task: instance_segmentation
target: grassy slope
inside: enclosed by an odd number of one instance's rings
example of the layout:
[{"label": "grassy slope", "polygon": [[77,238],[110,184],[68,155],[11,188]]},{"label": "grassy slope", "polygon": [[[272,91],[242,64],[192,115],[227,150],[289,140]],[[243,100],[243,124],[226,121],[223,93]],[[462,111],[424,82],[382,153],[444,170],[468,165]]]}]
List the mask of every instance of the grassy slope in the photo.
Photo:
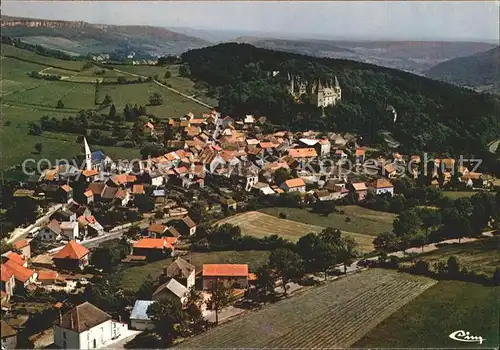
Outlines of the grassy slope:
[{"label": "grassy slope", "polygon": [[[333,227],[345,231],[370,235],[376,236],[379,233],[391,230],[393,221],[395,216],[393,214],[377,212],[359,207],[355,206],[336,207],[339,210],[344,210],[346,214],[342,215],[337,213],[333,213],[326,217],[309,211],[308,209],[278,207],[266,208],[259,210],[264,213],[277,216],[281,213],[287,214],[287,219],[297,221],[308,224],[325,227]],[[352,220],[348,222],[345,220],[348,216]]]},{"label": "grassy slope", "polygon": [[[269,254],[267,251],[222,251],[220,252],[213,252],[201,253],[191,252],[182,258],[186,259],[190,259],[191,263],[195,266],[197,272],[201,270],[203,264],[216,263],[248,263],[250,272],[254,272],[258,267],[264,265],[267,261]],[[129,268],[120,273],[120,283],[121,287],[126,289],[135,290],[140,286],[144,278],[150,273],[154,279],[161,275],[164,265],[169,265],[173,259],[165,259],[139,266]]]},{"label": "grassy slope", "polygon": [[460,264],[466,267],[469,271],[480,272],[491,276],[499,265],[500,267],[500,256],[499,252],[500,242],[500,237],[491,237],[472,242],[457,244],[450,244],[441,246],[438,250],[432,251],[418,256],[418,259],[422,259],[431,263],[441,260],[444,261],[453,255],[457,256]]},{"label": "grassy slope", "polygon": [[471,197],[479,192],[467,191],[443,191],[442,194],[447,197],[454,200],[465,197]]},{"label": "grassy slope", "polygon": [[[498,348],[499,331],[498,327],[499,307],[499,287],[487,287],[477,284],[454,281],[441,281],[401,309],[383,322],[353,346],[359,348],[373,347],[410,348],[442,347],[453,348],[467,347]],[[487,339],[483,344],[460,343],[451,339],[447,335],[458,330],[465,330]]]},{"label": "grassy slope", "polygon": [[[91,84],[63,81],[50,81],[32,78],[27,75],[32,71],[54,73],[93,80],[95,68],[78,72],[74,72],[66,69],[81,70],[84,62],[66,61],[43,56],[7,45],[2,45],[2,55],[14,55],[22,59],[2,57],[2,122],[10,121],[10,126],[1,125],[0,134],[2,141],[2,169],[18,164],[26,158],[47,158],[51,159],[70,157],[80,152],[80,145],[74,143],[77,135],[60,133],[43,133],[40,137],[28,136],[28,122],[36,122],[44,115],[59,118],[73,116],[81,109],[96,108],[94,101],[95,85]],[[120,112],[125,104],[146,104],[150,95],[156,91],[162,93],[165,103],[161,106],[149,107],[149,111],[160,117],[177,117],[191,111],[198,114],[206,112],[206,108],[158,86],[147,84],[101,86],[102,99],[107,92],[111,94]],[[113,158],[124,158],[137,157],[140,150],[115,147],[104,147],[91,145],[92,149],[102,149]],[[107,79],[114,79],[123,73],[107,70],[103,77]],[[35,143],[43,143],[43,151],[41,155],[33,154]],[[55,109],[60,98],[66,106],[62,109]],[[49,68],[49,64],[61,68]],[[37,63],[22,61],[21,59],[33,61]],[[102,113],[108,113],[106,108]],[[14,176],[18,178],[18,171]],[[10,171],[5,177],[9,177]]]}]

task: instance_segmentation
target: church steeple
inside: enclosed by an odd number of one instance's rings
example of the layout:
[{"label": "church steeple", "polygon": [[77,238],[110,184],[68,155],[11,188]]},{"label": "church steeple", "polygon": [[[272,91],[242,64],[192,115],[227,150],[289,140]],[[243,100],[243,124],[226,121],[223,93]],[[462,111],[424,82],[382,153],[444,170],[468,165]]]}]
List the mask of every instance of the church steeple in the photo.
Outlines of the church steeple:
[{"label": "church steeple", "polygon": [[335,88],[340,89],[340,85],[337,77],[335,74]]},{"label": "church steeple", "polygon": [[84,141],[85,157],[85,164],[86,170],[90,170],[92,169],[91,154],[90,148],[86,139],[86,137],[84,137]]}]

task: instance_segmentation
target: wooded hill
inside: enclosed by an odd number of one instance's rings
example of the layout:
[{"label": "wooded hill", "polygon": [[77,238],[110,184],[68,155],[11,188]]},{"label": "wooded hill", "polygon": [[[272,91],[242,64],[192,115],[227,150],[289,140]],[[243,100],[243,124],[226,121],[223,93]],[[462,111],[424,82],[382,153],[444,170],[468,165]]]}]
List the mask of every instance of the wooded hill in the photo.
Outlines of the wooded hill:
[{"label": "wooded hill", "polygon": [[430,77],[454,83],[492,91],[500,91],[500,45],[496,48],[469,56],[452,59],[441,63],[431,68],[426,74]]},{"label": "wooded hill", "polygon": [[[238,116],[249,114],[265,115],[274,124],[296,130],[309,129],[360,133],[366,142],[379,142],[379,130],[389,130],[402,145],[402,151],[409,152],[423,151],[454,155],[481,155],[486,149],[487,143],[500,136],[500,119],[498,115],[499,98],[404,72],[354,61],[313,57],[258,48],[245,44],[227,43],[186,52],[182,56],[184,73],[193,79],[206,82],[211,86],[212,91],[219,99],[219,108],[223,114]],[[342,102],[337,106],[325,108],[323,117],[322,110],[306,103],[296,104],[286,90],[288,72],[308,80],[337,76],[342,89]],[[397,112],[397,121],[393,124],[393,115],[388,110],[388,106],[393,106]],[[274,78],[272,71],[280,71]]]}]

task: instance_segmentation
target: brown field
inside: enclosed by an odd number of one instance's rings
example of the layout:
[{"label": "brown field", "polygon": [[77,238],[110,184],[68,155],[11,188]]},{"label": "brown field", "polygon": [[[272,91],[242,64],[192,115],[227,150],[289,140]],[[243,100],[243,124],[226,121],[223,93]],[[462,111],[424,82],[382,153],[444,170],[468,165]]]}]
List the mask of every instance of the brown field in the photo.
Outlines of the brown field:
[{"label": "brown field", "polygon": [[384,270],[375,269],[347,277],[320,287],[314,288],[298,296],[289,298],[236,319],[207,332],[179,344],[178,347],[188,348],[318,348],[349,347],[388,317],[434,284],[435,280]]},{"label": "brown field", "polygon": [[[262,237],[275,234],[294,242],[304,235],[312,232],[316,233],[322,231],[324,227],[306,224],[296,221],[278,218],[274,216],[255,211],[245,212],[246,213],[237,214],[221,220],[216,223],[221,224],[227,223],[241,227],[242,234],[251,236]],[[373,236],[345,231],[341,231],[351,236],[357,241],[360,252],[369,252],[373,250]]]}]

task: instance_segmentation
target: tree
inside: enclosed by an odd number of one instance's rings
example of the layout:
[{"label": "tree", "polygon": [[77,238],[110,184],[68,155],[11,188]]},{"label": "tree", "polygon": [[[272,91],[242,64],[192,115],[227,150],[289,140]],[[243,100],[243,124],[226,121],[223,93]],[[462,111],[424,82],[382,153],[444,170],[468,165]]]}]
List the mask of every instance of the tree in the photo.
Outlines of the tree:
[{"label": "tree", "polygon": [[180,304],[169,299],[155,302],[149,306],[146,312],[156,326],[156,330],[168,347],[172,344],[176,337],[180,336],[186,330],[186,316]]},{"label": "tree", "polygon": [[194,203],[193,203],[188,210],[188,215],[194,222],[199,223],[203,220],[204,206],[198,201]]},{"label": "tree", "polygon": [[39,154],[41,154],[43,150],[43,144],[41,143],[36,143],[34,147],[35,147],[36,152]]},{"label": "tree", "polygon": [[211,295],[207,303],[211,309],[215,310],[216,317],[215,324],[218,324],[218,320],[219,312],[225,307],[229,305],[232,301],[231,288],[221,281],[217,280],[212,282],[210,290]]},{"label": "tree", "polygon": [[327,201],[316,200],[313,204],[313,211],[319,214],[326,216],[334,212],[335,208],[335,202],[331,200]]},{"label": "tree", "polygon": [[494,196],[486,192],[480,192],[471,197],[471,203],[473,207],[471,217],[471,223],[472,229],[479,232],[489,226],[490,221],[495,215],[497,211],[500,211],[500,206],[498,209],[497,207]]},{"label": "tree", "polygon": [[152,274],[148,274],[137,291],[136,296],[137,299],[142,300],[151,300],[153,294],[155,290],[154,282],[155,284],[155,282],[151,275]]},{"label": "tree", "polygon": [[208,237],[210,242],[213,244],[229,244],[240,238],[241,238],[241,227],[237,226],[226,223],[221,225],[217,225],[212,231],[211,235]]},{"label": "tree", "polygon": [[438,210],[426,208],[421,208],[423,209],[419,209],[418,214],[422,221],[422,227],[425,233],[423,242],[422,247],[422,251],[423,253],[424,245],[429,242],[429,237],[431,229],[438,227],[442,221],[440,212]]},{"label": "tree", "polygon": [[354,239],[350,236],[346,236],[341,238],[340,244],[336,245],[334,248],[337,256],[338,262],[343,263],[344,267],[344,273],[347,273],[347,265],[351,264],[356,256],[356,252],[355,250],[357,245]]},{"label": "tree", "polygon": [[153,211],[155,206],[155,200],[151,197],[144,194],[138,194],[134,196],[134,202],[135,204],[138,208],[140,212],[144,213]]},{"label": "tree", "polygon": [[31,135],[36,136],[40,136],[42,133],[42,129],[40,125],[36,123],[32,122],[30,122],[28,123],[29,129],[28,134]]},{"label": "tree", "polygon": [[276,283],[275,278],[270,268],[266,265],[265,265],[258,268],[256,272],[256,286],[257,292],[259,296],[265,298],[269,295],[273,295],[275,293]]},{"label": "tree", "polygon": [[60,109],[64,108],[64,104],[62,100],[58,100],[56,107],[56,108]]},{"label": "tree", "polygon": [[297,248],[302,259],[309,271],[320,271],[324,272],[326,281],[328,269],[336,263],[337,253],[335,246],[319,236],[313,233],[301,237],[297,243]]},{"label": "tree", "polygon": [[271,252],[269,259],[269,267],[274,270],[277,275],[282,282],[285,296],[287,295],[287,285],[290,281],[298,279],[302,276],[302,263],[299,255],[289,249],[285,248],[279,248]]},{"label": "tree", "polygon": [[186,315],[190,323],[189,325],[193,332],[196,333],[203,331],[207,324],[206,320],[204,319],[203,314],[201,308],[203,301],[203,299],[200,292],[196,291],[195,287],[191,287],[187,294],[187,298],[186,302],[184,306]]},{"label": "tree", "polygon": [[188,63],[184,63],[180,66],[179,73],[180,75],[184,77],[187,77],[191,75],[191,72],[190,67]]},{"label": "tree", "polygon": [[148,156],[155,157],[159,156],[165,153],[164,145],[156,142],[148,142],[141,148],[140,153],[145,160]]},{"label": "tree", "polygon": [[164,75],[165,80],[166,79],[169,79],[171,76],[171,72],[167,70]]},{"label": "tree", "polygon": [[149,98],[149,105],[155,106],[163,104],[163,98],[161,94],[157,92],[153,93]]},{"label": "tree", "polygon": [[393,226],[393,230],[395,234],[399,237],[406,236],[412,236],[417,233],[419,229],[421,224],[421,220],[417,212],[413,207],[407,210],[400,213],[398,217],[394,221]]},{"label": "tree", "polygon": [[108,105],[112,103],[112,99],[110,95],[106,94],[103,100],[103,105],[107,106]]},{"label": "tree", "polygon": [[394,250],[398,247],[398,237],[392,232],[383,232],[379,234],[378,234],[374,240],[373,242],[374,246],[377,251],[382,252],[388,253]]},{"label": "tree", "polygon": [[289,169],[283,168],[279,168],[275,171],[274,176],[274,181],[279,185],[280,185],[285,181],[291,178]]},{"label": "tree", "polygon": [[116,112],[116,108],[114,104],[112,104],[110,108],[108,116],[110,120],[116,120],[117,115]]}]

